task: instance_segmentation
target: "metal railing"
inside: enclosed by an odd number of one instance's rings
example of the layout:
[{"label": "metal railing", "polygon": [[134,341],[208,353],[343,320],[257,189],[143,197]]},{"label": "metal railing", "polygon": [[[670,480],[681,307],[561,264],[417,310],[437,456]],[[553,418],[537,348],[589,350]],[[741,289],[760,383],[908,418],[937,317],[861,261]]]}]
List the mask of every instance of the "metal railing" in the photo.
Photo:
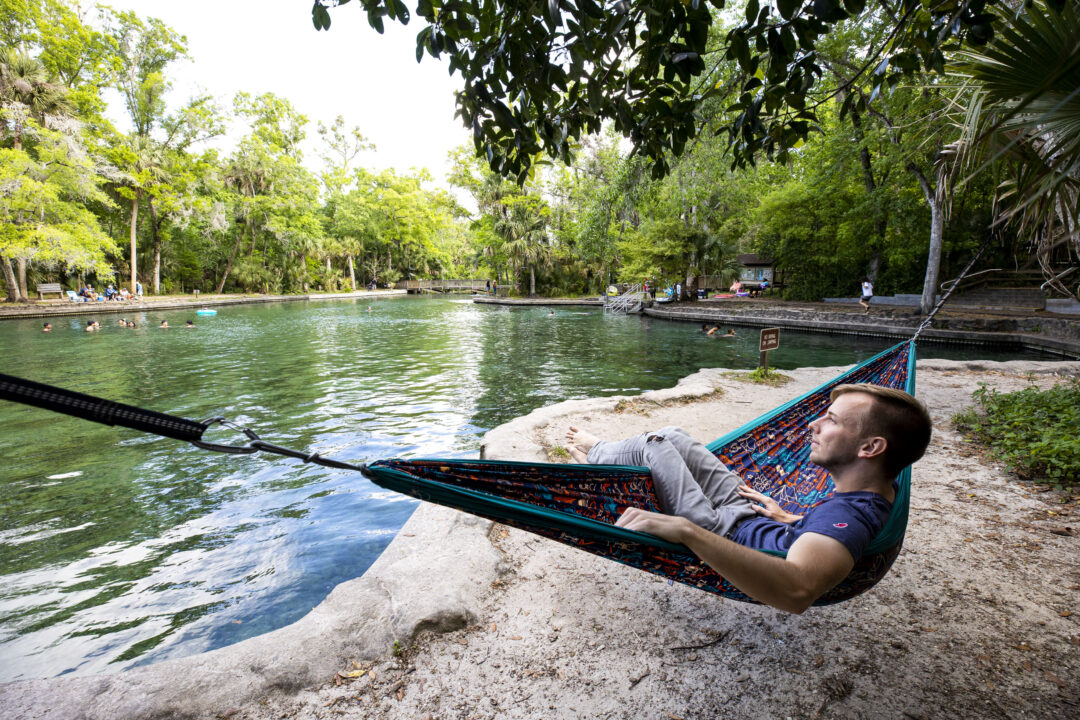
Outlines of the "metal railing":
[{"label": "metal railing", "polygon": [[620,313],[625,313],[636,312],[641,306],[644,294],[643,288],[641,284],[636,284],[627,291],[617,297],[613,298],[609,297],[604,306],[605,312]]},{"label": "metal railing", "polygon": [[429,279],[427,280],[405,280],[399,281],[393,286],[397,289],[416,290],[482,290],[485,286],[485,279]]}]

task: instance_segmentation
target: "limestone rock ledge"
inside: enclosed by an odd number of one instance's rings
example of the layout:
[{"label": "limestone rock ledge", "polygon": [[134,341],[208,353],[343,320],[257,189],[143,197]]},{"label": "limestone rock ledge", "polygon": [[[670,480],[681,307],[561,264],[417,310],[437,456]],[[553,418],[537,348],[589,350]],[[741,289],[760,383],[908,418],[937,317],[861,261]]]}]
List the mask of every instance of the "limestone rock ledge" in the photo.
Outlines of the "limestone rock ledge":
[{"label": "limestone rock ledge", "polygon": [[369,660],[389,654],[396,640],[404,647],[420,630],[451,631],[472,624],[481,597],[504,570],[504,561],[488,538],[492,522],[424,502],[364,576],[339,585],[314,610],[290,626],[211,652],[162,662],[114,674],[19,681],[0,685],[0,717],[25,720],[146,720],[213,717],[277,691],[288,693],[325,683],[353,660]]}]

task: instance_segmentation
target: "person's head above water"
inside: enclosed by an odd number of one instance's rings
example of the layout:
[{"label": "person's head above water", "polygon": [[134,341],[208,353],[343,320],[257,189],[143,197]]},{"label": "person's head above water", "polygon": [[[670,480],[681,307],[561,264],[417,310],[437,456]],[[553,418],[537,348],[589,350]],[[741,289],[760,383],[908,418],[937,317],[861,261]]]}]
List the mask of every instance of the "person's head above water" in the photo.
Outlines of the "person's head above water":
[{"label": "person's head above water", "polygon": [[810,424],[813,440],[810,460],[835,473],[855,463],[868,462],[880,466],[881,474],[891,481],[901,470],[922,457],[929,443],[932,432],[932,421],[926,408],[922,403],[905,391],[868,384],[849,384],[835,387],[830,396],[832,403],[826,413]]},{"label": "person's head above water", "polygon": [[44,322],[43,327],[43,332],[51,332],[51,323],[49,322]]}]

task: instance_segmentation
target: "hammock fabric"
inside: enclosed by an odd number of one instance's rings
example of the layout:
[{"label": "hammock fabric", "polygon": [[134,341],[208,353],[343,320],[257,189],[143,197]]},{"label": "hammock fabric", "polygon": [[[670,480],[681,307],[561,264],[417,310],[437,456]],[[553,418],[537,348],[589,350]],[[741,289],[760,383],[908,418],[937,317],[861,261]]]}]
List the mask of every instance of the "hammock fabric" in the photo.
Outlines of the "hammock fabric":
[{"label": "hammock fabric", "polygon": [[[682,545],[613,525],[628,506],[660,511],[649,471],[645,467],[532,463],[482,460],[390,459],[368,465],[368,477],[385,488],[510,525],[691,586],[742,601],[754,602]],[[776,500],[786,511],[803,514],[833,493],[833,484],[828,472],[809,461],[808,424],[828,408],[830,391],[839,384],[870,383],[915,392],[915,343],[907,341],[883,352],[829,382],[709,444],[709,449],[752,487]],[[886,574],[900,551],[908,516],[910,471],[908,467],[896,479],[896,497],[890,518],[846,579],[814,603],[824,605],[844,601],[869,589]]]}]

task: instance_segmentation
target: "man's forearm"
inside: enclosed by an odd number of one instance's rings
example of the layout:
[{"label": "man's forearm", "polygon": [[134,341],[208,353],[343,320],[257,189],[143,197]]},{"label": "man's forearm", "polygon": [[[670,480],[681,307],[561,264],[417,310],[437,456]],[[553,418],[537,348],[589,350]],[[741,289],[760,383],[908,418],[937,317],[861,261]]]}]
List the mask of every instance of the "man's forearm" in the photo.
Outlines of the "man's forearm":
[{"label": "man's forearm", "polygon": [[787,612],[803,613],[821,593],[803,568],[785,559],[745,547],[688,522],[682,542],[711,567],[737,588],[756,600]]},{"label": "man's forearm", "polygon": [[801,613],[825,592],[841,581],[850,571],[854,562],[846,547],[835,539],[814,533],[805,533],[793,543],[785,559],[745,547],[698,526],[686,518],[630,508],[616,521],[618,526],[655,535],[670,541],[683,544],[737,588],[756,600],[793,613]]}]

